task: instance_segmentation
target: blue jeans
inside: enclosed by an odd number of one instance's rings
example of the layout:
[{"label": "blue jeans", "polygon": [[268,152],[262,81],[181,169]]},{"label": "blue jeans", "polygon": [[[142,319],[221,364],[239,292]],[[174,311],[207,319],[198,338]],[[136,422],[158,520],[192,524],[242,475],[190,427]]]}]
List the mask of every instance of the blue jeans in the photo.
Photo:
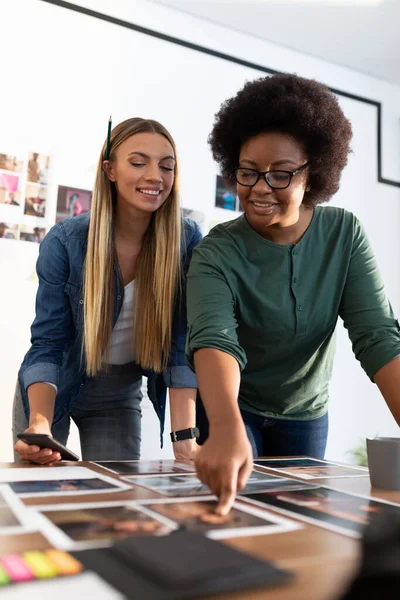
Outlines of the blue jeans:
[{"label": "blue jeans", "polygon": [[[109,460],[135,460],[140,458],[141,428],[141,405],[142,395],[141,391],[142,377],[135,363],[129,363],[125,365],[110,365],[108,372],[101,372],[94,377],[88,379],[84,391],[75,403],[70,414],[66,414],[52,429],[52,436],[64,445],[67,445],[71,417],[77,426],[79,431],[82,459],[90,461]],[[16,434],[25,430],[28,425],[23,409],[19,386],[18,384],[14,400],[13,419],[14,444],[16,441]],[[18,460],[17,454],[14,460]]]},{"label": "blue jeans", "polygon": [[[304,421],[300,420],[273,419],[250,413],[245,411],[241,411],[247,434],[252,447],[254,457],[263,456],[295,456],[304,455],[319,458],[324,458],[328,432],[328,413],[316,419]],[[203,444],[208,436],[208,421],[202,401],[198,393],[196,407],[196,424],[200,431],[199,444]],[[229,431],[225,434],[229,437]]]},{"label": "blue jeans", "polygon": [[318,418],[310,420],[290,420],[269,418],[243,411],[242,415],[248,437],[251,444],[254,457],[263,456],[295,456],[304,455],[319,458],[324,458],[328,432],[328,412]]}]

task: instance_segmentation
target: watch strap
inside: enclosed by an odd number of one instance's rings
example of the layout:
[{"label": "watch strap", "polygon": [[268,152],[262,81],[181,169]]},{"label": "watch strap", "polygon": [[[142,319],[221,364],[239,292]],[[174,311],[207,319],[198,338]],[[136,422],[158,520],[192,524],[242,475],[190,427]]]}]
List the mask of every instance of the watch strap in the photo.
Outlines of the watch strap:
[{"label": "watch strap", "polygon": [[196,427],[191,427],[193,428],[182,429],[184,430],[172,431],[170,434],[171,440],[173,443],[179,441],[190,439],[198,438],[200,435],[199,429]]}]

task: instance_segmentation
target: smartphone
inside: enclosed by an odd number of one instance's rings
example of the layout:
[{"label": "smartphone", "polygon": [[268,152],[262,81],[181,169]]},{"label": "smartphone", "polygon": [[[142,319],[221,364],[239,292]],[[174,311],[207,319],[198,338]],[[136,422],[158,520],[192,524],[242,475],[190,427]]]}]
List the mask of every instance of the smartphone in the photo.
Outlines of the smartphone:
[{"label": "smartphone", "polygon": [[75,461],[79,461],[79,457],[56,440],[48,434],[21,433],[17,434],[17,438],[21,440],[30,445],[36,445],[41,448],[49,448],[60,453],[62,459],[65,460]]}]

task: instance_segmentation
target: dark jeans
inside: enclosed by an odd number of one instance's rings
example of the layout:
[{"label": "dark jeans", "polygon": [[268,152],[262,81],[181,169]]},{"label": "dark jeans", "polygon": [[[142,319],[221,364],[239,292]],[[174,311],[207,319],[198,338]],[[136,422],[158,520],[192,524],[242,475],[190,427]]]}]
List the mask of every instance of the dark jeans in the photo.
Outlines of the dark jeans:
[{"label": "dark jeans", "polygon": [[[319,418],[305,421],[297,420],[273,419],[242,411],[242,415],[248,437],[252,447],[254,457],[263,456],[295,456],[304,455],[319,458],[324,458],[328,432],[328,412]],[[200,432],[199,444],[204,443],[208,436],[208,421],[202,403],[198,396],[196,419]],[[225,435],[229,436],[228,430]]]},{"label": "dark jeans", "polygon": [[[141,373],[133,362],[123,365],[110,365],[108,373],[101,372],[92,378],[88,378],[84,391],[74,405],[70,414],[66,414],[62,420],[52,427],[52,435],[65,446],[69,437],[70,421],[71,417],[78,427],[82,454],[82,460],[92,461],[103,460],[135,460],[140,458],[141,430],[141,403],[142,397],[141,388],[142,378]],[[13,418],[13,427],[14,445],[17,440],[16,434],[25,430],[28,425],[23,409],[19,385],[17,385],[14,401]],[[15,454],[15,460],[19,461],[19,456]]]}]

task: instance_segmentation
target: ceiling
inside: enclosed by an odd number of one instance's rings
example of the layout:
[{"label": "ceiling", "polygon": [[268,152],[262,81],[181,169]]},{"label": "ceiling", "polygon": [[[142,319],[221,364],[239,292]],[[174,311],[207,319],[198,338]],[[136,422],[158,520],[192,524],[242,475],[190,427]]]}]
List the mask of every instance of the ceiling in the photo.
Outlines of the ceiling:
[{"label": "ceiling", "polygon": [[400,85],[400,0],[330,0],[177,0],[150,0],[156,3],[165,5],[235,30],[255,36],[296,50]]}]

